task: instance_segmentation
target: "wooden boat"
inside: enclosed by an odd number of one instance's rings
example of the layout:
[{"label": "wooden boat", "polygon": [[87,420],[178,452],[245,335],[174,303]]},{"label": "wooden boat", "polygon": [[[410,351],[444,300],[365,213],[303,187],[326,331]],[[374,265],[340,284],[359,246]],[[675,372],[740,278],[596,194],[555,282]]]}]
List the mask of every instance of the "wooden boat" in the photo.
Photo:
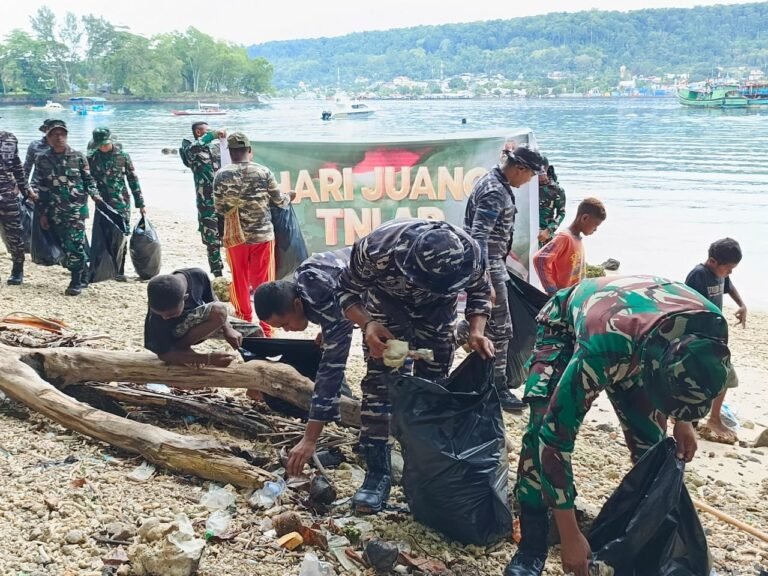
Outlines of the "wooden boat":
[{"label": "wooden boat", "polygon": [[678,101],[684,105],[694,107],[732,109],[730,108],[756,108],[768,105],[768,95],[761,92],[751,90],[747,87],[735,84],[707,84],[678,89],[677,93]]},{"label": "wooden boat", "polygon": [[172,114],[176,116],[219,116],[228,114],[228,111],[221,108],[220,104],[214,103],[206,103],[198,102],[198,109],[177,110],[173,110]]}]

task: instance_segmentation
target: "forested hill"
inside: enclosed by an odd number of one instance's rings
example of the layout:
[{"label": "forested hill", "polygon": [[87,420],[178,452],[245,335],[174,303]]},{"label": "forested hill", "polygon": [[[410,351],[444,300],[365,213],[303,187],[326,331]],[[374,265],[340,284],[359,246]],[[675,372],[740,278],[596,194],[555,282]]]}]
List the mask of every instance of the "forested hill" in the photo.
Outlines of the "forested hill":
[{"label": "forested hill", "polygon": [[273,84],[278,88],[294,87],[302,81],[311,86],[335,86],[339,69],[342,85],[349,85],[358,77],[368,78],[371,82],[391,80],[399,75],[421,80],[440,78],[441,63],[445,77],[465,73],[503,74],[508,79],[545,77],[555,71],[576,77],[601,79],[618,78],[622,64],[633,74],[688,73],[695,77],[708,78],[716,67],[731,69],[743,66],[768,69],[768,2],[737,5],[701,7],[689,9],[648,9],[623,13],[614,11],[590,11],[575,13],[557,13],[524,18],[355,33],[333,38],[267,42],[249,47],[249,55],[265,57],[274,67]]}]

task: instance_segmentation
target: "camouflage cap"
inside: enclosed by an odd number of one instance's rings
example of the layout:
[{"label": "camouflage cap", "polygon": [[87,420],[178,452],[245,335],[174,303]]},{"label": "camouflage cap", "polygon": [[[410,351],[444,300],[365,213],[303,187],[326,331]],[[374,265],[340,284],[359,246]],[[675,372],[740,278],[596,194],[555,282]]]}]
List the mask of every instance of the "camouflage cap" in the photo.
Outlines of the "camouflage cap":
[{"label": "camouflage cap", "polygon": [[229,149],[240,149],[247,148],[251,147],[250,141],[247,136],[243,133],[238,131],[239,132],[234,132],[227,137],[227,143]]},{"label": "camouflage cap", "polygon": [[728,374],[732,368],[730,362],[730,352],[726,344],[722,339],[695,333],[684,335],[669,341],[659,335],[650,338],[646,344],[644,355],[645,368],[644,379],[652,401],[660,411],[679,420],[689,422],[701,419],[709,412],[713,399],[720,395],[725,388]]},{"label": "camouflage cap", "polygon": [[546,170],[543,157],[537,152],[525,146],[518,146],[513,150],[505,148],[503,154],[510,163],[521,165],[531,170],[536,174],[543,174]]},{"label": "camouflage cap", "polygon": [[46,129],[46,133],[45,131],[46,136],[50,134],[53,130],[58,129],[62,129],[68,133],[68,129],[65,122],[62,120],[51,119],[48,123]]},{"label": "camouflage cap", "polygon": [[113,141],[110,129],[105,127],[100,127],[93,130],[92,136],[93,146],[97,148],[105,145],[113,143]]},{"label": "camouflage cap", "polygon": [[55,120],[53,119],[45,119],[39,129],[39,131],[42,132],[46,133],[48,127],[51,122],[55,122]]},{"label": "camouflage cap", "polygon": [[480,255],[478,245],[462,230],[446,222],[423,220],[414,220],[413,225],[404,228],[397,241],[394,250],[395,261],[407,280],[419,287],[437,294],[454,294],[459,292],[469,284],[480,262]]}]

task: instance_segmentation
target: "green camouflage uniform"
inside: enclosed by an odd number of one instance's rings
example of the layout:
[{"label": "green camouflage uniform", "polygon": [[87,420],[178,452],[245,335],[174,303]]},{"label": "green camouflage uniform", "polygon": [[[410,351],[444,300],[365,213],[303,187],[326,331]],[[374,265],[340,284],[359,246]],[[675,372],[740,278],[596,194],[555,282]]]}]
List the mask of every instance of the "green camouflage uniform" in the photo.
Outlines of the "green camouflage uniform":
[{"label": "green camouflage uniform", "polygon": [[210,131],[193,142],[185,140],[182,145],[181,156],[183,163],[192,170],[196,189],[199,229],[203,242],[207,247],[209,267],[214,275],[220,275],[223,270],[223,264],[221,256],[221,241],[223,222],[216,212],[214,204],[213,191],[213,184],[215,173],[220,169],[220,153],[217,146],[214,146],[215,136],[214,131]]},{"label": "green camouflage uniform", "polygon": [[97,148],[89,151],[88,156],[88,161],[91,172],[103,200],[111,207],[121,214],[128,228],[130,227],[131,209],[131,202],[129,188],[133,195],[136,207],[142,209],[145,205],[140,185],[130,155],[114,144],[110,152],[103,152]]},{"label": "green camouflage uniform", "polygon": [[601,392],[605,390],[619,418],[633,462],[665,436],[665,429],[660,426],[661,416],[668,415],[682,421],[694,421],[708,413],[712,400],[725,386],[727,372],[730,368],[727,324],[719,309],[681,283],[653,277],[588,278],[577,286],[559,291],[540,312],[537,340],[529,365],[530,371],[526,384],[525,399],[530,406],[530,416],[519,459],[516,495],[520,505],[535,509],[549,508],[572,509],[576,494],[571,463],[575,440],[586,413]]},{"label": "green camouflage uniform", "polygon": [[549,239],[544,242],[539,242],[539,249],[550,241],[565,218],[565,207],[566,199],[564,190],[557,182],[550,180],[549,184],[539,186],[539,230],[549,230]]},{"label": "green camouflage uniform", "polygon": [[33,182],[33,187],[39,195],[38,205],[43,214],[47,215],[51,230],[61,243],[64,254],[63,266],[73,272],[83,270],[89,261],[85,248],[85,221],[89,215],[87,199],[98,195],[85,155],[67,146],[66,150],[59,155],[51,148],[36,159]]}]

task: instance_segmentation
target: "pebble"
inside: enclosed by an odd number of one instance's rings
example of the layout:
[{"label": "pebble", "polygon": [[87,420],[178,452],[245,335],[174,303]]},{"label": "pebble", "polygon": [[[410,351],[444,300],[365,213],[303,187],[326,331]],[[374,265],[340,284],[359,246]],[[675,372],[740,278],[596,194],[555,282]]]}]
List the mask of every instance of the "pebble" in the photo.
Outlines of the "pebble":
[{"label": "pebble", "polygon": [[65,541],[69,544],[81,544],[85,542],[86,538],[85,534],[80,530],[74,529],[67,532],[65,536]]}]

